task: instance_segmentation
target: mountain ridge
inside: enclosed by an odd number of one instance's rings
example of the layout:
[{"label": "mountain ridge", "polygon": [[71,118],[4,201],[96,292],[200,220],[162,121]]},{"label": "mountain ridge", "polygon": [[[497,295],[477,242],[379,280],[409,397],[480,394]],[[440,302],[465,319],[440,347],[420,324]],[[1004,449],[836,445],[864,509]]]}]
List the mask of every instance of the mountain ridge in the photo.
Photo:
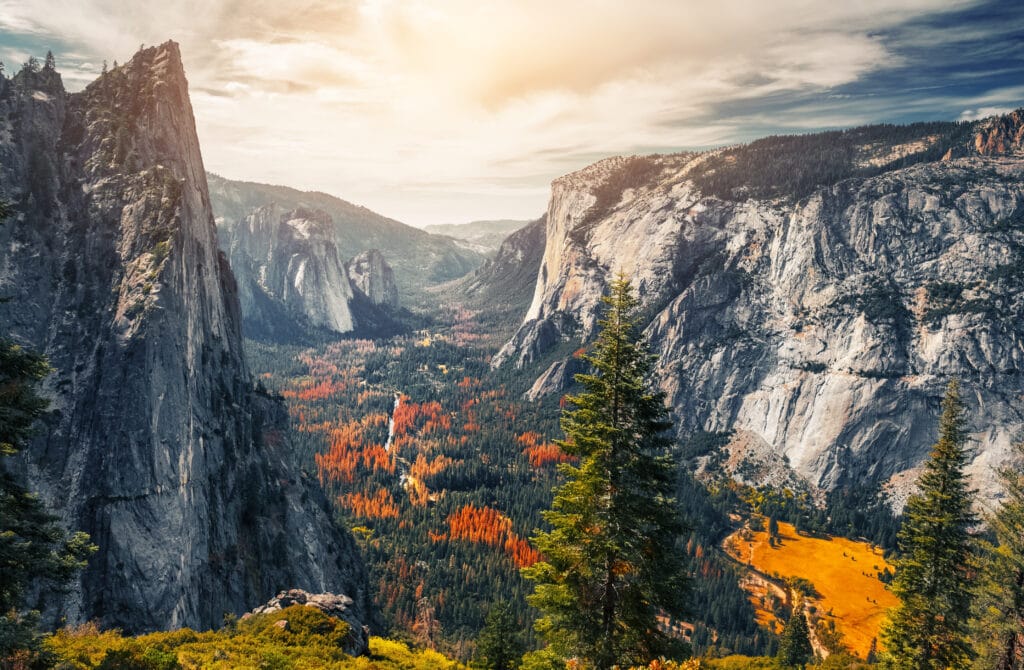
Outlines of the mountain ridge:
[{"label": "mountain ridge", "polygon": [[[908,493],[914,471],[930,445],[933,417],[945,378],[960,375],[992,421],[971,426],[981,445],[971,471],[988,495],[994,494],[993,467],[1009,457],[1009,444],[1024,422],[1013,401],[1024,361],[1024,335],[1019,327],[1021,264],[1024,251],[1024,166],[1020,111],[980,122],[869,127],[814,135],[773,138],[702,153],[609,158],[553,181],[545,231],[546,245],[532,303],[521,326],[492,363],[527,368],[541,361],[562,342],[584,341],[592,334],[607,275],[621,269],[632,278],[642,298],[645,331],[660,358],[655,376],[677,413],[681,431],[735,431],[728,449],[742,462],[779,461],[813,484],[828,489],[850,480],[882,483],[897,507]],[[559,392],[562,382],[535,391]]]}]

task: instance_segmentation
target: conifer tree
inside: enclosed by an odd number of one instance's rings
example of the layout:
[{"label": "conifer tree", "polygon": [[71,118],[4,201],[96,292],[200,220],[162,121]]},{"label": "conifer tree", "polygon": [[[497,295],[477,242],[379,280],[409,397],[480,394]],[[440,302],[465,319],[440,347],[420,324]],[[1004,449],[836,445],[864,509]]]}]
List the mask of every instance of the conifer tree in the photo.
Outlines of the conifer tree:
[{"label": "conifer tree", "polygon": [[525,650],[512,609],[508,602],[501,602],[494,605],[488,614],[485,626],[479,637],[476,657],[473,667],[483,670],[512,670],[519,667],[520,658]]},{"label": "conifer tree", "polygon": [[592,373],[575,376],[584,392],[571,398],[561,422],[566,439],[558,444],[565,452],[578,458],[578,463],[559,466],[566,481],[555,489],[552,509],[543,513],[552,530],[536,533],[533,541],[546,560],[524,570],[524,575],[535,583],[535,592],[527,599],[543,613],[535,626],[549,645],[550,653],[602,670],[618,665],[644,665],[661,654],[678,652],[673,640],[659,631],[656,617],[660,614],[682,615],[687,587],[682,548],[676,545],[685,530],[674,495],[679,477],[669,450],[668,421],[663,394],[649,391],[645,381],[654,359],[640,342],[636,326],[637,301],[627,279],[620,274],[612,283],[592,354],[583,357],[593,368]]},{"label": "conifer tree", "polygon": [[788,667],[802,668],[814,659],[814,653],[809,637],[809,629],[804,610],[802,598],[798,598],[793,606],[792,613],[784,628],[782,633],[776,658],[781,666]]},{"label": "conifer tree", "polygon": [[[26,592],[34,585],[47,582],[56,586],[67,582],[84,564],[85,558],[95,550],[85,533],[76,533],[68,537],[36,496],[31,494],[6,468],[4,460],[0,460],[0,666],[18,650],[31,650],[36,646],[35,627],[37,614],[26,611]],[[50,370],[45,359],[6,338],[0,338],[0,457],[11,457],[20,451],[33,423],[45,410],[47,403],[37,392],[35,386]]]},{"label": "conifer tree", "polygon": [[[1000,478],[1006,497],[998,508],[987,520],[996,540],[996,545],[986,543],[975,605],[974,641],[978,655],[978,668],[1001,670],[1024,670],[1024,472],[1017,468],[1008,467],[1000,470]],[[1024,443],[1014,446],[1018,456],[1024,460]]]},{"label": "conifer tree", "polygon": [[48,50],[45,58],[44,67],[45,70],[51,71],[55,70],[55,59],[52,51]]},{"label": "conifer tree", "polygon": [[865,660],[869,664],[873,664],[877,663],[878,655],[877,638],[873,637],[871,640],[870,644]]},{"label": "conifer tree", "polygon": [[952,380],[948,386],[942,405],[938,439],[918,481],[919,491],[908,499],[904,512],[904,522],[898,537],[899,550],[892,590],[903,601],[891,614],[883,632],[885,667],[894,669],[931,670],[967,668],[973,655],[968,638],[975,546],[970,530],[977,522],[971,508],[972,497],[964,470],[967,460],[964,408],[960,398],[958,381]]}]

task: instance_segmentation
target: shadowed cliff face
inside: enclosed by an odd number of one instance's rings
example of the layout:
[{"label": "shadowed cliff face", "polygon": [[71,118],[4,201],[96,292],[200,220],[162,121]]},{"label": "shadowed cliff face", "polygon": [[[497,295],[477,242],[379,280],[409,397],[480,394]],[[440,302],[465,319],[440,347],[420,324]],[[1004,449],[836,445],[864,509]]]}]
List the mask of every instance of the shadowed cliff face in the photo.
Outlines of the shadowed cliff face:
[{"label": "shadowed cliff face", "polygon": [[285,326],[323,328],[344,334],[355,329],[356,319],[350,305],[353,294],[345,268],[333,241],[333,224],[330,216],[319,210],[299,209],[286,212],[274,205],[258,208],[230,230],[228,249],[232,267],[239,279],[242,311],[248,335],[270,332]]},{"label": "shadowed cliff face", "polygon": [[[892,501],[901,505],[935,436],[939,402],[948,378],[960,377],[969,403],[976,456],[972,468],[976,484],[987,494],[995,493],[994,469],[1009,457],[1009,446],[1024,426],[1020,391],[1024,373],[1024,160],[1020,113],[972,124],[923,124],[919,139],[903,128],[858,129],[827,138],[828,147],[843,146],[848,163],[828,166],[843,178],[816,186],[813,167],[827,148],[810,146],[803,156],[793,147],[814,145],[813,138],[771,139],[760,145],[707,153],[632,159],[612,158],[555,181],[547,215],[546,246],[527,319],[494,364],[532,365],[561,341],[590,337],[607,277],[621,269],[631,277],[642,299],[645,333],[659,358],[655,377],[675,410],[681,432],[736,430],[730,449],[755,461],[785,463],[804,479],[823,487],[873,479],[888,484]],[[557,360],[530,393],[560,391]],[[794,183],[808,195],[790,196],[779,183]]]},{"label": "shadowed cliff face", "polygon": [[184,626],[218,626],[225,612],[242,612],[286,587],[347,593],[363,616],[368,604],[363,568],[351,537],[335,529],[314,482],[292,466],[283,430],[288,420],[280,404],[253,392],[242,354],[238,296],[231,270],[218,248],[203,166],[178,47],[172,42],[142,51],[77,94],[66,95],[55,71],[25,72],[0,84],[0,196],[14,203],[15,216],[0,228],[0,294],[14,298],[0,307],[0,321],[20,340],[47,353],[56,371],[48,382],[54,410],[26,456],[25,474],[70,527],[87,531],[101,548],[74,590],[57,609],[73,621],[92,619],[130,631]]},{"label": "shadowed cliff face", "polygon": [[398,306],[399,299],[393,271],[381,252],[376,249],[370,249],[354,257],[347,265],[349,278],[354,288],[359,291],[374,305],[383,305],[394,308]]},{"label": "shadowed cliff face", "polygon": [[486,259],[480,250],[465,242],[427,232],[385,217],[365,208],[320,192],[305,192],[287,187],[229,180],[210,173],[209,180],[212,201],[223,249],[228,251],[234,248],[239,234],[245,234],[244,222],[260,208],[275,205],[283,211],[299,209],[318,210],[329,216],[333,222],[332,242],[342,260],[353,259],[370,250],[379,250],[392,269],[397,295],[402,305],[431,304],[426,288],[461,277],[478,267]]},{"label": "shadowed cliff face", "polygon": [[541,257],[545,250],[545,221],[543,217],[524,226],[510,234],[503,240],[493,258],[461,281],[459,289],[466,299],[492,305],[507,305],[516,312],[515,319],[521,318],[530,302]]},{"label": "shadowed cliff face", "polygon": [[330,214],[322,210],[302,207],[286,211],[274,203],[255,209],[240,221],[222,223],[218,231],[220,243],[227,253],[238,281],[244,333],[248,337],[257,339],[300,340],[311,332],[326,331],[342,334],[358,331],[362,334],[373,333],[379,325],[386,331],[394,322],[380,307],[397,309],[399,298],[392,269],[378,250],[373,249],[359,254],[346,264],[338,253],[334,223]]}]

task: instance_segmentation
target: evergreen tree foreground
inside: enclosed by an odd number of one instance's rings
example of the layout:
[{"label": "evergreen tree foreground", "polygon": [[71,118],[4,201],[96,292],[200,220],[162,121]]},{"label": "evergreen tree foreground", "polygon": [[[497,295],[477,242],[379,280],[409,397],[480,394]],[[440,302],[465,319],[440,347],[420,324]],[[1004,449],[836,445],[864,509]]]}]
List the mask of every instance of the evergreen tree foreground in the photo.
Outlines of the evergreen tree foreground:
[{"label": "evergreen tree foreground", "polygon": [[[1012,466],[1000,470],[1000,480],[1006,496],[995,512],[987,517],[987,524],[995,536],[996,544],[986,544],[975,603],[974,643],[978,656],[978,667],[1000,670],[1024,670],[1024,472]],[[1018,462],[1024,462],[1024,443],[1018,443],[1015,447]]]},{"label": "evergreen tree foreground", "polygon": [[521,657],[525,649],[517,622],[510,604],[506,602],[499,602],[492,607],[487,617],[485,626],[478,639],[476,658],[472,666],[481,670],[513,670],[519,667]]},{"label": "evergreen tree foreground", "polygon": [[949,382],[942,405],[938,439],[918,481],[919,492],[909,498],[904,511],[905,520],[898,537],[899,550],[892,590],[903,602],[895,609],[883,630],[884,647],[883,667],[894,670],[941,670],[968,668],[974,654],[968,638],[975,559],[975,542],[970,532],[977,522],[971,508],[972,497],[964,470],[968,459],[964,411],[957,380]]},{"label": "evergreen tree foreground", "polygon": [[648,391],[646,383],[653,359],[639,340],[636,324],[637,302],[629,282],[620,274],[611,284],[593,353],[584,356],[594,372],[575,376],[584,392],[569,398],[570,406],[563,413],[562,426],[566,439],[558,444],[565,452],[578,458],[578,463],[559,466],[566,481],[555,489],[552,509],[543,514],[551,529],[535,533],[534,544],[546,559],[522,571],[536,586],[528,600],[543,614],[534,625],[549,646],[535,660],[574,659],[580,667],[603,669],[644,665],[661,656],[684,653],[683,644],[660,631],[657,617],[683,615],[688,584],[679,540],[687,529],[674,497],[679,477],[666,432],[671,428],[662,394]]},{"label": "evergreen tree foreground", "polygon": [[9,339],[0,338],[0,469],[0,665],[37,662],[39,653],[37,632],[38,613],[27,609],[26,594],[33,585],[62,586],[85,564],[85,560],[95,549],[84,532],[67,535],[37,497],[29,492],[8,469],[4,461],[19,452],[24,441],[30,436],[32,424],[46,410],[47,402],[36,391],[37,383],[50,372],[50,367],[42,356],[26,350]]},{"label": "evergreen tree foreground", "polygon": [[794,602],[791,615],[784,628],[782,633],[776,658],[781,666],[802,668],[814,660],[814,652],[809,637],[809,630],[802,599],[798,597]]}]

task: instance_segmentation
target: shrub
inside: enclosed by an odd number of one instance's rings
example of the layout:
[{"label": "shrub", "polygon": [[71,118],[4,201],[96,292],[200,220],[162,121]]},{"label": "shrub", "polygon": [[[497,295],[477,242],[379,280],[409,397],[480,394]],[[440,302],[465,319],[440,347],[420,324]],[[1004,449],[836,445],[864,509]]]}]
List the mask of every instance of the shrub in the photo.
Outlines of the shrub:
[{"label": "shrub", "polygon": [[[277,612],[256,615],[226,626],[218,631],[198,632],[188,629],[154,633],[136,637],[124,637],[117,631],[100,631],[94,623],[62,630],[46,639],[45,648],[57,658],[56,667],[62,670],[158,670],[199,669],[231,670],[238,668],[274,670],[286,668],[298,670],[395,670],[409,668],[415,670],[457,670],[464,667],[433,651],[413,651],[402,643],[374,638],[370,641],[370,657],[352,657],[345,654],[340,646],[350,632],[347,622],[330,617],[313,607],[295,605]],[[287,627],[277,626],[279,621],[288,621]]]}]

